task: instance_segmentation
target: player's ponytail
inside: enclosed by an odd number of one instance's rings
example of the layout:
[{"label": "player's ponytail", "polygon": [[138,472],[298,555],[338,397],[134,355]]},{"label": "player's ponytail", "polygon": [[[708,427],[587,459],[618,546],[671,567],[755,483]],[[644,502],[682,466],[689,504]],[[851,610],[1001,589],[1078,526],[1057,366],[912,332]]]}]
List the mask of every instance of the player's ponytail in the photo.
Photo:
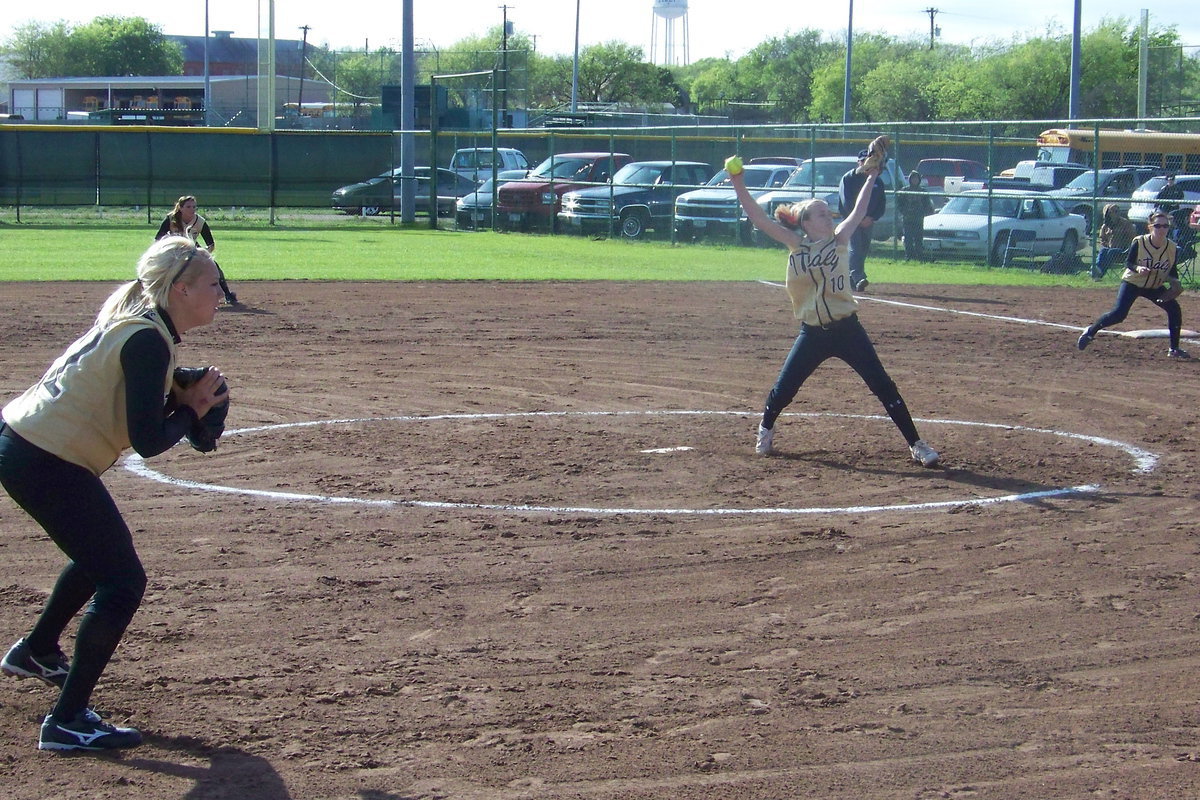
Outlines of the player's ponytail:
[{"label": "player's ponytail", "polygon": [[166,306],[172,285],[182,279],[200,250],[185,236],[168,236],[154,242],[142,255],[137,264],[137,279],[121,285],[107,299],[98,313],[95,324],[101,328],[117,320],[140,315],[159,306]]}]

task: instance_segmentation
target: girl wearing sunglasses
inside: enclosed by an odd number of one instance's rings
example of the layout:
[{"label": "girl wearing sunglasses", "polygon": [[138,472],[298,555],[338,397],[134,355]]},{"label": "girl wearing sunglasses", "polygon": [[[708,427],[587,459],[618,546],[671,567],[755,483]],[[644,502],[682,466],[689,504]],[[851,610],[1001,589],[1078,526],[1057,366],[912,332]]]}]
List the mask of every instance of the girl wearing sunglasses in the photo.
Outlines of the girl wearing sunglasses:
[{"label": "girl wearing sunglasses", "polygon": [[1167,315],[1170,344],[1167,354],[1170,358],[1186,359],[1191,356],[1179,347],[1182,315],[1177,298],[1182,288],[1176,265],[1177,246],[1167,235],[1171,227],[1171,216],[1163,210],[1154,210],[1148,220],[1149,233],[1136,237],[1130,247],[1115,304],[1112,309],[1100,317],[1080,335],[1077,344],[1079,350],[1085,350],[1099,331],[1124,321],[1137,297],[1144,297],[1162,308]]}]

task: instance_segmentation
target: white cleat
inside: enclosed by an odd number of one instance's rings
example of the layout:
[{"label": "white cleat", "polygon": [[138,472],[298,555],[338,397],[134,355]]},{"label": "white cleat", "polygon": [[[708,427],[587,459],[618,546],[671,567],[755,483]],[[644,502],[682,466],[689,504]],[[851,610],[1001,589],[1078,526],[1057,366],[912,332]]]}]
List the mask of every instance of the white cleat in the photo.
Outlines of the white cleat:
[{"label": "white cleat", "polygon": [[756,455],[765,456],[771,454],[773,450],[773,440],[774,430],[765,428],[761,424],[758,428],[755,450]]}]

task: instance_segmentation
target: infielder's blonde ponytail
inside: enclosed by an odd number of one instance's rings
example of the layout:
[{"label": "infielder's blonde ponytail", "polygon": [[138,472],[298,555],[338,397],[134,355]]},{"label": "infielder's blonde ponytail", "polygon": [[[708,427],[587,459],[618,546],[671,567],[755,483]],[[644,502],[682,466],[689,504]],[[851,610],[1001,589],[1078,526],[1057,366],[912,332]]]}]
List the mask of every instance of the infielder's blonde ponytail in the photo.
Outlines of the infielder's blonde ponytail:
[{"label": "infielder's blonde ponytail", "polygon": [[173,284],[182,279],[197,256],[204,260],[210,258],[205,250],[199,249],[185,236],[168,236],[154,242],[143,254],[137,264],[137,279],[122,285],[109,296],[98,313],[95,324],[100,327],[104,327],[117,320],[140,315],[158,306],[167,307],[170,290]]}]

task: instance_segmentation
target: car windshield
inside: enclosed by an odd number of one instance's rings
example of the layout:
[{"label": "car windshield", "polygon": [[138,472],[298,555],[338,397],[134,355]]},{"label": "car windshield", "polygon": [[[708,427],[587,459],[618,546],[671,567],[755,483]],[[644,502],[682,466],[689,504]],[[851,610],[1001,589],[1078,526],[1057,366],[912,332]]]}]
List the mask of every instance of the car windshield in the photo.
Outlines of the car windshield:
[{"label": "car windshield", "polygon": [[[777,168],[772,167],[757,169],[751,166],[746,166],[743,173],[745,185],[749,188],[761,188],[767,186]],[[722,169],[707,182],[706,187],[732,187],[728,171]]]},{"label": "car windshield", "polygon": [[1096,174],[1089,171],[1081,174],[1066,184],[1065,188],[1081,190],[1087,191],[1091,191],[1095,185],[1094,180]]},{"label": "car windshield", "polygon": [[917,171],[924,177],[945,177],[954,174],[950,162],[936,161],[923,161],[918,163]]},{"label": "car windshield", "polygon": [[[985,196],[964,196],[960,195],[949,200],[939,213],[944,214],[957,214],[987,216],[989,207],[989,198]],[[1009,197],[992,198],[991,207],[993,217],[1017,217],[1018,199]]]},{"label": "car windshield", "polygon": [[615,175],[612,182],[619,185],[653,184],[658,180],[667,167],[660,165],[628,164],[620,169]]},{"label": "car windshield", "polygon": [[839,184],[843,175],[852,168],[855,164],[843,162],[806,162],[789,178],[785,186],[790,187],[798,186],[802,187],[814,185],[825,186],[835,186]]},{"label": "car windshield", "polygon": [[1165,186],[1166,182],[1165,176],[1158,176],[1148,180],[1140,186],[1136,191],[1141,192],[1150,192],[1157,193]]},{"label": "car windshield", "polygon": [[586,179],[591,170],[592,163],[591,159],[575,158],[550,158],[543,162],[531,172],[530,177],[565,179]]}]

